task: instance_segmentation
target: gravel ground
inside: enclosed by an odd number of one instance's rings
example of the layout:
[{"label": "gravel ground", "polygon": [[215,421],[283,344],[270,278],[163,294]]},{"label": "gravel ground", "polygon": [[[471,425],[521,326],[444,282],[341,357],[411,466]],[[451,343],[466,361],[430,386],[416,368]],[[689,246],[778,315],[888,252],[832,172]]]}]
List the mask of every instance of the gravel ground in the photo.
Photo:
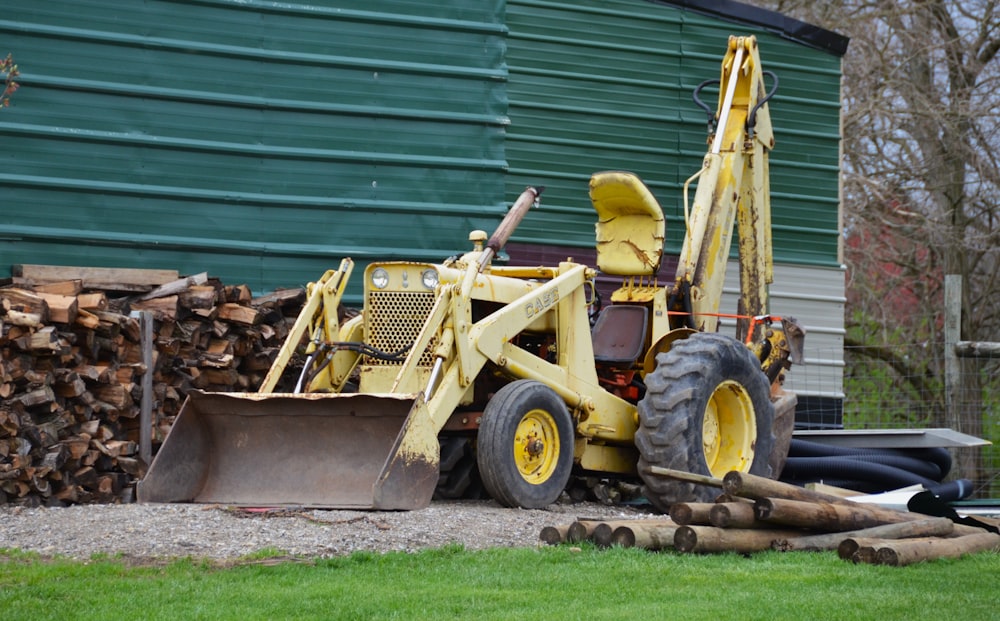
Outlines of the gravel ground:
[{"label": "gravel ground", "polygon": [[101,553],[143,560],[183,557],[232,560],[263,550],[279,550],[294,557],[323,557],[345,555],[355,551],[413,551],[456,543],[470,550],[497,547],[530,547],[539,545],[539,532],[544,526],[567,524],[579,518],[614,519],[638,518],[649,515],[645,510],[622,506],[609,506],[595,503],[555,504],[544,510],[505,509],[493,501],[434,502],[424,510],[405,512],[370,512],[335,510],[279,510],[256,512],[215,505],[168,504],[81,505],[64,508],[30,508],[0,505],[0,549],[15,548],[47,555],[86,559]]}]

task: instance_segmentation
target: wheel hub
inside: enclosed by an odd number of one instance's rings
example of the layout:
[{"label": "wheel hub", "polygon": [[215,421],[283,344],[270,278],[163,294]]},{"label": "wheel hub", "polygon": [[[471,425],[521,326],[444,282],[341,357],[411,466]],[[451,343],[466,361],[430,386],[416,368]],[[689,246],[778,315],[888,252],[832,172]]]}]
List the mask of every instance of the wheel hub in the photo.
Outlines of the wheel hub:
[{"label": "wheel hub", "polygon": [[525,414],[517,428],[514,440],[514,458],[519,472],[526,481],[533,484],[540,484],[547,480],[555,470],[559,454],[559,442],[557,425],[553,417],[546,410],[534,409]]},{"label": "wheel hub", "polygon": [[544,450],[545,446],[543,441],[537,438],[532,438],[534,439],[529,440],[527,444],[526,449],[529,455],[533,457],[536,457],[541,454]]},{"label": "wheel hub", "polygon": [[702,442],[705,459],[712,476],[720,479],[731,470],[747,472],[753,462],[756,437],[756,420],[752,401],[746,389],[738,382],[727,380],[718,385],[709,399],[705,412],[702,431]]}]

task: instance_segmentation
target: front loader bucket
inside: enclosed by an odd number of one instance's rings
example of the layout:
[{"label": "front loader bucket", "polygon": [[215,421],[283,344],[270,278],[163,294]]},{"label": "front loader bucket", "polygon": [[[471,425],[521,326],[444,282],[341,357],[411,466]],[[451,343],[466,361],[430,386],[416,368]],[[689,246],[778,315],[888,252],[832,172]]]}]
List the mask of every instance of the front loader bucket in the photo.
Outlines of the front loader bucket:
[{"label": "front loader bucket", "polygon": [[139,502],[188,502],[248,506],[282,506],[392,510],[424,508],[428,505],[438,478],[439,444],[421,395],[305,393],[301,394],[211,393],[192,391],[137,491]]}]

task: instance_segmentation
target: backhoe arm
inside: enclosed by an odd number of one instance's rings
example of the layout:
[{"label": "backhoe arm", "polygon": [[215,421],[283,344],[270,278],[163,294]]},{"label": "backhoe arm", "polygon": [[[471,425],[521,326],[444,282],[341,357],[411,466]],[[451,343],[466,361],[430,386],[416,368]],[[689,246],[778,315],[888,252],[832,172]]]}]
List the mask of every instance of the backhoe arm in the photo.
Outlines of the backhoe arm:
[{"label": "backhoe arm", "polygon": [[[671,302],[674,310],[689,310],[692,314],[689,327],[710,332],[716,331],[727,262],[730,254],[734,221],[738,226],[741,271],[739,313],[748,317],[767,313],[767,286],[772,279],[768,153],[775,143],[766,101],[774,94],[766,92],[764,74],[771,75],[776,89],[776,77],[762,70],[755,37],[730,37],[728,50],[722,64],[718,105],[711,121],[714,131],[710,137],[710,148],[704,159],[702,169],[685,184],[685,209],[686,231],[676,275],[676,283]],[[692,209],[687,209],[687,185],[696,178],[698,182]],[[741,325],[741,341],[745,336],[747,326]]]}]

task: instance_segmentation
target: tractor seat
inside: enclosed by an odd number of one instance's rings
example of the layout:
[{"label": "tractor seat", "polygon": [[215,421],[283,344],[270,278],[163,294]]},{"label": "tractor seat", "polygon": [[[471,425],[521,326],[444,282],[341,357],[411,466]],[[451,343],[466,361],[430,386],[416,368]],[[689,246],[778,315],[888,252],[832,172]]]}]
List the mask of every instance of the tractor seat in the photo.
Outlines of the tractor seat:
[{"label": "tractor seat", "polygon": [[610,305],[602,309],[592,330],[592,337],[595,361],[608,364],[633,364],[644,355],[645,345],[648,326],[648,309],[643,305]]},{"label": "tractor seat", "polygon": [[629,277],[654,277],[660,267],[665,236],[665,221],[661,208],[647,186],[635,174],[619,171],[607,171],[594,174],[590,181],[590,198],[599,218],[596,226],[597,242],[597,267],[605,274]]}]

